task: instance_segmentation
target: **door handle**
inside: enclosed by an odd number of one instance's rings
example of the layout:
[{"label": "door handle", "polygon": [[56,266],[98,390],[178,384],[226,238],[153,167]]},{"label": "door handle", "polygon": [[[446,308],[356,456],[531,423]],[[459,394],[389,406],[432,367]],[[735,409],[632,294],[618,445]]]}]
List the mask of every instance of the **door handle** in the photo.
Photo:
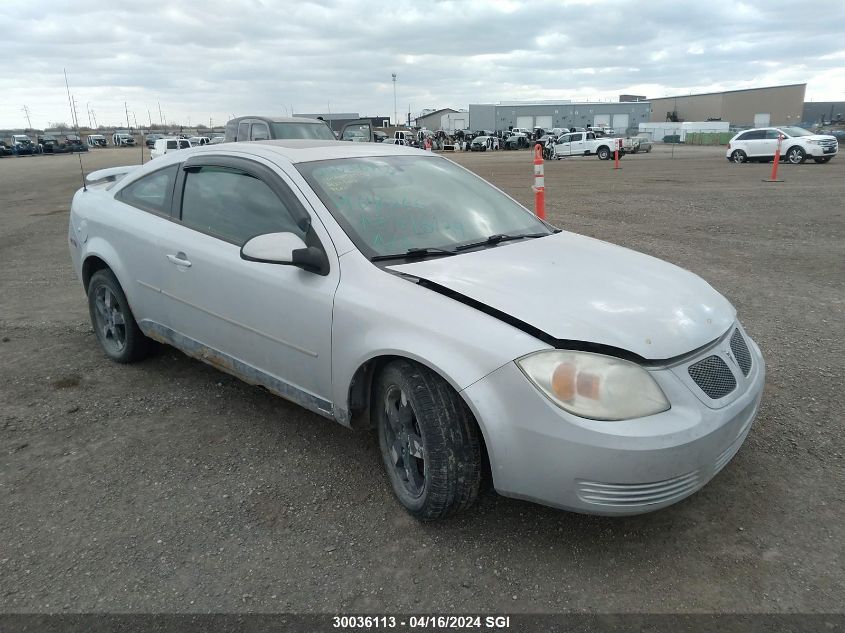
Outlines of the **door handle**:
[{"label": "door handle", "polygon": [[191,267],[191,263],[183,252],[180,252],[175,255],[167,254],[166,257],[170,262],[178,266]]}]

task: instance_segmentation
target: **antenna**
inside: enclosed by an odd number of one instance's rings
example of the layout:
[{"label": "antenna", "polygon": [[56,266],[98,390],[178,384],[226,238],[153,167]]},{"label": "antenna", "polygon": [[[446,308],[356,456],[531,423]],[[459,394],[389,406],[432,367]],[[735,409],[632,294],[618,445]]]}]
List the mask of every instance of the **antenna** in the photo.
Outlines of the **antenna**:
[{"label": "antenna", "polygon": [[[63,69],[67,92],[68,94],[69,104],[71,108],[72,121],[76,122],[76,133],[79,141],[81,144],[81,136],[75,111],[75,106],[70,94],[67,76],[66,69]],[[79,152],[78,156],[83,187],[83,191],[87,191],[87,188],[85,180],[85,175],[81,157],[81,152]]]}]

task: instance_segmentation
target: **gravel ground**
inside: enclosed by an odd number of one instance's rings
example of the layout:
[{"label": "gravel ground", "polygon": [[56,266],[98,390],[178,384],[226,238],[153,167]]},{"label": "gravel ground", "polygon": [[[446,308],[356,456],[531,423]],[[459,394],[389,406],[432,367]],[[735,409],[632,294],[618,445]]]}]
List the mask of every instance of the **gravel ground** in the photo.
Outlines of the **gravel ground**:
[{"label": "gravel ground", "polygon": [[[370,611],[842,612],[845,583],[843,511],[843,273],[845,157],[826,165],[782,166],[783,184],[763,184],[769,165],[728,165],[722,148],[658,148],[652,154],[625,157],[621,171],[595,159],[570,159],[545,165],[549,218],[559,226],[659,256],[698,273],[728,297],[767,358],[769,374],[760,415],[744,447],[730,465],[702,491],[667,510],[632,518],[597,518],[561,512],[488,494],[469,512],[441,524],[419,524],[405,514],[389,492],[373,434],[351,432],[167,348],[140,365],[122,366],[106,361],[90,329],[84,296],[70,268],[66,232],[69,201],[80,180],[76,156],[41,156],[0,159],[0,297],[0,612]],[[455,158],[527,204],[532,201],[530,152],[459,154]],[[141,150],[109,149],[84,155],[87,170],[137,161]]]}]

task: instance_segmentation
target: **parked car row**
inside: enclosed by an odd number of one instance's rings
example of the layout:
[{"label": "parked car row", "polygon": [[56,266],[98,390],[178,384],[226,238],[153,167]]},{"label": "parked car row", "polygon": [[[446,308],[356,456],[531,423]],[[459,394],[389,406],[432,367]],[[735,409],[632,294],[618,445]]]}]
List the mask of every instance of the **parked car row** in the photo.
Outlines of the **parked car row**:
[{"label": "parked car row", "polygon": [[61,135],[43,134],[36,137],[35,142],[27,134],[13,134],[0,142],[0,157],[8,155],[22,156],[23,155],[68,153],[88,151],[88,147],[83,143],[78,135],[72,134]]}]

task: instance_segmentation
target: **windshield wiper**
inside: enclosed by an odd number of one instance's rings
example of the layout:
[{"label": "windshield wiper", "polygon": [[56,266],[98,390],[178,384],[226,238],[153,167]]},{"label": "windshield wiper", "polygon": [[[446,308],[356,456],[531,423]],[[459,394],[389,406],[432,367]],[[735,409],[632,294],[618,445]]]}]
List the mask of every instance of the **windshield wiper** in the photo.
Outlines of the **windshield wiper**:
[{"label": "windshield wiper", "polygon": [[457,255],[456,251],[434,247],[426,247],[424,248],[411,248],[403,253],[377,255],[370,258],[371,262],[395,259],[401,259],[416,258],[434,255],[442,256],[453,255]]},{"label": "windshield wiper", "polygon": [[532,233],[530,234],[519,234],[515,235],[495,234],[489,236],[483,240],[461,245],[456,247],[454,251],[461,251],[476,247],[492,245],[507,241],[522,239],[543,237],[552,234],[550,233]]}]

